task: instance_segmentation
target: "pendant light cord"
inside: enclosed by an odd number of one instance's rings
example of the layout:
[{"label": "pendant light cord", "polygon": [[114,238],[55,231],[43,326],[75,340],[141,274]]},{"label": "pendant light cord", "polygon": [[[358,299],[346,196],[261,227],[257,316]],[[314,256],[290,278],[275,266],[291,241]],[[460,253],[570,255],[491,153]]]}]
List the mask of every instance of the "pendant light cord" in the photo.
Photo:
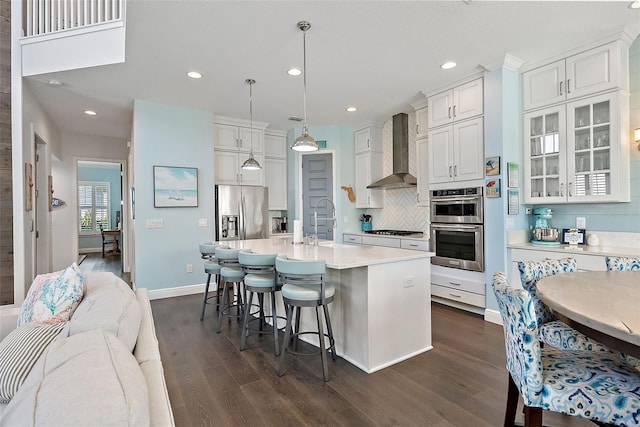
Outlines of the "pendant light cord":
[{"label": "pendant light cord", "polygon": [[307,82],[306,76],[307,72],[306,71],[306,29],[303,32],[303,84],[304,88],[303,95],[303,105],[304,121],[303,126],[304,128],[303,133],[308,133],[307,126],[307,122],[306,99],[306,80]]}]

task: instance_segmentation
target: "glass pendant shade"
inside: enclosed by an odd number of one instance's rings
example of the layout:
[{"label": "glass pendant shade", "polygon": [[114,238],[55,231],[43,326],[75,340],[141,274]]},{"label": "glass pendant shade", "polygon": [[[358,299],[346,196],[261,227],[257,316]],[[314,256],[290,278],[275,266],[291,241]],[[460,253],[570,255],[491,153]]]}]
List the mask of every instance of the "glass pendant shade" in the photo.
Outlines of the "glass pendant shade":
[{"label": "glass pendant shade", "polygon": [[304,152],[309,152],[318,150],[319,148],[314,138],[309,135],[307,126],[306,103],[306,74],[307,76],[306,67],[306,32],[312,25],[307,21],[300,21],[297,25],[300,30],[303,31],[303,85],[304,87],[303,98],[304,118],[302,135],[296,138],[291,147],[292,150]]},{"label": "glass pendant shade", "polygon": [[254,157],[252,149],[253,131],[252,124],[253,120],[252,105],[252,86],[256,81],[252,79],[246,79],[245,82],[249,84],[250,92],[250,151],[248,159],[242,164],[241,168],[244,170],[258,170],[262,169],[262,168],[258,161]]}]

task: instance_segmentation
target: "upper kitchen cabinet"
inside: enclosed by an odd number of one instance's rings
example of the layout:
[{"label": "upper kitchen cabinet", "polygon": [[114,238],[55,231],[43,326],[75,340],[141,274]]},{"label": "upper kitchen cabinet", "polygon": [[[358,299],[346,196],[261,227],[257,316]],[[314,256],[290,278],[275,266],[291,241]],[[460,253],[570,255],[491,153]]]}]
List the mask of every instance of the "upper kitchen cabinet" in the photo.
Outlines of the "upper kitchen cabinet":
[{"label": "upper kitchen cabinet", "polygon": [[416,145],[417,171],[416,175],[417,181],[417,192],[416,196],[417,206],[429,206],[429,167],[428,138],[423,138],[416,140]]},{"label": "upper kitchen cabinet", "polygon": [[616,41],[528,71],[522,74],[523,100],[523,110],[525,111],[587,96],[614,89],[628,89],[628,47],[621,41]]},{"label": "upper kitchen cabinet", "polygon": [[263,167],[263,169],[257,170],[245,170],[240,167],[248,157],[248,153],[244,153],[220,150],[214,150],[214,162],[215,184],[242,185],[251,185],[260,186],[264,185],[264,159],[262,155],[254,152],[254,157]]},{"label": "upper kitchen cabinet", "polygon": [[470,180],[483,179],[484,173],[483,118],[477,118],[452,125],[432,130],[428,133],[428,162],[429,184],[434,184]]},{"label": "upper kitchen cabinet", "polygon": [[439,94],[429,97],[427,110],[428,128],[433,128],[478,116],[483,114],[483,79],[479,78],[465,84],[458,86]]},{"label": "upper kitchen cabinet", "polygon": [[214,149],[221,150],[248,152],[252,149],[254,153],[263,153],[263,148],[264,134],[267,124],[254,121],[251,125],[250,121],[220,116],[214,116]]},{"label": "upper kitchen cabinet", "polygon": [[531,204],[552,203],[621,202],[630,200],[629,184],[628,97],[620,92],[615,91],[524,114],[525,157],[524,168],[524,201]]},{"label": "upper kitchen cabinet", "polygon": [[370,126],[362,129],[356,130],[355,135],[355,153],[370,151],[383,152],[382,141],[382,126]]},{"label": "upper kitchen cabinet", "polygon": [[383,178],[383,152],[368,151],[355,154],[355,176],[356,208],[382,208],[384,205],[384,197],[383,190],[379,189],[368,189],[367,186],[380,179]]},{"label": "upper kitchen cabinet", "polygon": [[416,140],[427,136],[429,126],[428,125],[428,109],[426,106],[421,108],[416,109]]},{"label": "upper kitchen cabinet", "polygon": [[269,210],[287,210],[287,195],[287,149],[286,132],[277,130],[267,129],[265,133],[264,151],[265,159],[263,166],[265,179],[265,185],[269,190]]}]

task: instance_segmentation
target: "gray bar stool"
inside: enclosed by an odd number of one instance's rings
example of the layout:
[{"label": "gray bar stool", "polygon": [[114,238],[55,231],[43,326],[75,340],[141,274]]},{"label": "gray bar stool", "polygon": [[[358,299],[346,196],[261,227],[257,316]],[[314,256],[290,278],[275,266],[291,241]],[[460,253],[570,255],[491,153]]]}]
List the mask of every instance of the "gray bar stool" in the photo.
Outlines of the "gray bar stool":
[{"label": "gray bar stool", "polygon": [[[266,321],[267,317],[264,311],[264,298],[265,294],[269,294],[271,301],[271,317],[273,324],[273,332],[274,340],[275,354],[277,357],[280,353],[278,340],[277,313],[275,297],[276,292],[280,290],[281,286],[278,282],[275,273],[275,261],[277,254],[261,254],[253,253],[250,249],[242,250],[238,253],[238,260],[245,274],[244,281],[245,292],[249,293],[245,300],[244,319],[240,344],[240,351],[246,349],[246,339],[250,332],[255,332],[259,334],[265,334],[270,332],[263,330],[263,325]],[[250,313],[254,294],[257,294],[259,302],[258,307],[258,311]],[[259,329],[249,329],[249,321],[259,321]],[[257,318],[252,317],[258,313]]]},{"label": "gray bar stool", "polygon": [[[221,267],[219,274],[223,289],[222,299],[218,315],[217,327],[216,332],[221,332],[222,318],[226,313],[230,322],[232,316],[240,320],[244,311],[242,293],[243,295],[242,285],[245,274],[242,269],[238,261],[238,256],[239,250],[226,247],[216,247],[215,254],[218,263]],[[237,290],[235,299],[229,295],[229,283],[232,283],[232,289],[237,286]],[[233,315],[232,312],[233,308],[237,308],[237,314]]]},{"label": "gray bar stool", "polygon": [[[209,299],[215,297],[216,299],[216,310],[219,310],[220,292],[220,276],[219,278],[220,267],[215,258],[215,248],[221,245],[214,242],[207,242],[199,245],[201,256],[205,261],[204,266],[205,273],[207,274],[207,281],[205,287],[200,320],[203,321],[207,304]],[[216,293],[214,296],[209,296],[209,290],[211,278],[211,275],[215,275],[215,281],[217,286]]]},{"label": "gray bar stool", "polygon": [[[287,311],[287,320],[280,358],[278,375],[284,375],[286,352],[299,355],[313,355],[320,354],[323,372],[323,378],[325,382],[329,380],[328,365],[325,341],[326,336],[329,340],[329,349],[333,360],[336,360],[335,345],[328,309],[328,304],[334,300],[335,286],[325,281],[326,266],[324,261],[302,261],[289,259],[285,256],[277,256],[276,261],[276,271],[282,283],[281,291]],[[315,307],[317,327],[317,331],[300,331],[300,307]],[[305,352],[297,351],[297,340],[299,335],[314,334],[318,336],[319,342],[319,351],[311,352]],[[327,333],[325,334],[319,309],[322,305],[327,329]],[[296,311],[296,326],[295,331],[291,331],[294,307]],[[293,349],[289,348],[290,335],[293,339]]]}]

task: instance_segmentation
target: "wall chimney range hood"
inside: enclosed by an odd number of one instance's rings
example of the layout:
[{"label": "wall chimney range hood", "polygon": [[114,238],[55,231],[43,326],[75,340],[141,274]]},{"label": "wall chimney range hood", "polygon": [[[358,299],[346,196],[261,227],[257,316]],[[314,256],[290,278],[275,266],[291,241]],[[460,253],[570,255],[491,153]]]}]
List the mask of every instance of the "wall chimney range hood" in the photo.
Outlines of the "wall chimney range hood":
[{"label": "wall chimney range hood", "polygon": [[375,182],[366,187],[372,189],[392,189],[413,187],[417,185],[417,179],[409,173],[409,149],[408,126],[408,115],[404,113],[400,113],[393,116],[393,173],[390,175]]}]

